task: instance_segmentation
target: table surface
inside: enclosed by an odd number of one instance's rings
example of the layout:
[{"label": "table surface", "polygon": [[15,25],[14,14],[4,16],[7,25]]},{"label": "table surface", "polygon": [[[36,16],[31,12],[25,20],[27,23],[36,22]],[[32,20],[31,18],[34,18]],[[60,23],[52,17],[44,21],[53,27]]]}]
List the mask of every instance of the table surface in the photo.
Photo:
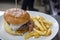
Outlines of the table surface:
[{"label": "table surface", "polygon": [[60,40],[60,16],[58,15],[54,16],[53,17],[58,21],[59,25],[59,32],[58,33],[53,40]]},{"label": "table surface", "polygon": [[[56,34],[55,38],[51,39],[54,40],[60,40],[60,30],[57,35]],[[60,16],[56,15],[54,16],[53,16],[58,22],[60,26]],[[4,11],[0,11],[0,16],[3,15]],[[52,16],[52,15],[51,14],[51,16]],[[59,27],[59,29],[60,29],[60,28]]]}]

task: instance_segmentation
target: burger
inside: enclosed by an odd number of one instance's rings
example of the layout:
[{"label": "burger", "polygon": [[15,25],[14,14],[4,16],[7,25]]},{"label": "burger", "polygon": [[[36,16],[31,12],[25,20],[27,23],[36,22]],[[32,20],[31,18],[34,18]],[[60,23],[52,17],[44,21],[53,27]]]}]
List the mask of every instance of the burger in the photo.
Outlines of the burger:
[{"label": "burger", "polygon": [[29,13],[21,9],[17,8],[13,8],[6,10],[4,14],[4,27],[5,31],[9,33],[9,34],[16,35],[21,35],[25,33],[25,32],[29,32],[33,30],[33,23],[31,19],[30,20],[30,16]]}]

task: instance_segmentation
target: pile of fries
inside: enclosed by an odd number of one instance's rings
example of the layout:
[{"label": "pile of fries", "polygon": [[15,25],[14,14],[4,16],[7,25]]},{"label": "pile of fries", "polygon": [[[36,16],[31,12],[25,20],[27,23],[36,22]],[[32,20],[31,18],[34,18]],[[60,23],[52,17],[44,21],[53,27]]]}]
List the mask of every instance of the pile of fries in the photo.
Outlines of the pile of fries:
[{"label": "pile of fries", "polygon": [[41,16],[33,17],[31,16],[32,21],[34,22],[34,26],[33,31],[28,33],[29,34],[25,34],[25,40],[31,37],[37,38],[41,36],[49,36],[51,33],[51,29],[49,28],[53,25],[52,24],[51,22],[46,20],[45,18]]}]

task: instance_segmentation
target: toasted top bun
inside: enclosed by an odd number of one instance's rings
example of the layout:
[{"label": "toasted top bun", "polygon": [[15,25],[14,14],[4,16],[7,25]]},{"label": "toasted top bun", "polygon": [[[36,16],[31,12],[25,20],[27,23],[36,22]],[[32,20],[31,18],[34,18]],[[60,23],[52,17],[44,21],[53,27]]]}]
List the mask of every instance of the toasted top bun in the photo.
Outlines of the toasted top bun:
[{"label": "toasted top bun", "polygon": [[30,15],[25,11],[21,9],[17,8],[12,8],[7,10],[6,10],[4,14],[4,17],[5,21],[11,24],[22,24],[28,22],[30,19]]}]

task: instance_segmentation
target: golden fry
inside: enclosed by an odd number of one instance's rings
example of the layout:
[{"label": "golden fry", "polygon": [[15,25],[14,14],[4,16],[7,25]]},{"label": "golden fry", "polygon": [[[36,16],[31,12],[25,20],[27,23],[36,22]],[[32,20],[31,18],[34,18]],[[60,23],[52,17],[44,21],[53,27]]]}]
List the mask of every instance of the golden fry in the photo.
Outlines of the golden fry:
[{"label": "golden fry", "polygon": [[33,31],[29,33],[24,35],[25,39],[26,40],[31,37],[32,37],[34,32]]},{"label": "golden fry", "polygon": [[51,27],[49,25],[45,24],[46,28],[49,29]]},{"label": "golden fry", "polygon": [[42,31],[44,31],[43,27],[41,25],[38,20],[34,18],[33,20],[35,25]]},{"label": "golden fry", "polygon": [[25,37],[24,39],[26,40],[32,36],[28,34],[25,34],[24,38]]},{"label": "golden fry", "polygon": [[44,20],[43,21],[44,23],[50,26],[52,25],[52,23],[48,21]]},{"label": "golden fry", "polygon": [[41,19],[37,20],[39,21],[44,29],[44,30],[48,30],[47,29],[44,24],[42,20]]},{"label": "golden fry", "polygon": [[52,23],[48,21],[44,20],[43,21],[43,22],[45,26],[47,29],[51,27],[52,25]]},{"label": "golden fry", "polygon": [[39,16],[34,17],[38,19],[41,17]]},{"label": "golden fry", "polygon": [[34,28],[32,29],[35,31],[40,35],[45,35],[46,33],[46,31],[42,32],[43,31],[39,31]]},{"label": "golden fry", "polygon": [[36,32],[34,32],[33,35],[34,38],[38,38],[40,35]]},{"label": "golden fry", "polygon": [[29,33],[27,34],[25,34],[25,38],[30,38],[31,36]]},{"label": "golden fry", "polygon": [[40,30],[37,26],[33,27],[38,30]]},{"label": "golden fry", "polygon": [[47,31],[46,36],[49,36],[51,34],[51,30],[50,27]]},{"label": "golden fry", "polygon": [[43,18],[41,15],[39,19],[45,20],[44,16]]}]

